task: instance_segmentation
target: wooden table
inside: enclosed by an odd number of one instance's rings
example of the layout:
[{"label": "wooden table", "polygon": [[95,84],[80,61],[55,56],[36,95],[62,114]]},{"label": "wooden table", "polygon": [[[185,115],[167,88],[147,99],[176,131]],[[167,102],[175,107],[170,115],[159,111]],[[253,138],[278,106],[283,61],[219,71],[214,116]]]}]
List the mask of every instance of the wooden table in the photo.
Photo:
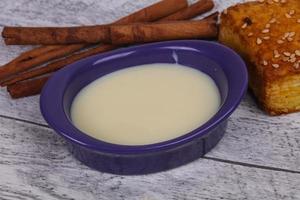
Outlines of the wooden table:
[{"label": "wooden table", "polygon": [[[142,176],[120,176],[103,173],[90,169],[74,159],[67,150],[64,141],[50,129],[40,115],[38,96],[17,100],[11,100],[3,88],[0,92],[0,200],[18,199],[22,200],[43,199],[54,199],[65,200],[69,199],[134,200],[165,200],[172,199],[177,200],[186,199],[193,200],[208,199],[237,199],[270,200],[275,199],[300,200],[300,113],[279,117],[268,117],[258,109],[252,97],[248,95],[229,120],[229,126],[225,136],[217,146],[203,158],[184,166],[165,172]],[[58,25],[99,24],[109,22],[126,14],[157,1],[153,0],[136,1],[124,0],[75,0],[69,1],[53,0],[49,1],[43,0],[0,0],[0,25]],[[29,47],[12,46],[6,47],[1,40],[0,57],[1,64],[6,62]],[[218,0],[216,9],[221,10],[239,0]]]}]

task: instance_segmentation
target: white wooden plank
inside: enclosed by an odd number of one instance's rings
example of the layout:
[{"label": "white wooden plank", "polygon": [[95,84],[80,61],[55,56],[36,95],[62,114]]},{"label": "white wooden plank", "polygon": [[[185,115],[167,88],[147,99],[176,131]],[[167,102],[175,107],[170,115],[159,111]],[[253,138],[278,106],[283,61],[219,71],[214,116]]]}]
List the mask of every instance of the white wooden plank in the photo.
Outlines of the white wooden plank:
[{"label": "white wooden plank", "polygon": [[224,138],[219,145],[208,154],[208,156],[236,161],[251,163],[261,165],[273,166],[281,168],[300,171],[300,125],[299,121],[300,117],[300,113],[298,113],[277,117],[270,117],[257,108],[257,105],[252,96],[248,94],[242,103],[229,120],[228,128]]},{"label": "white wooden plank", "polygon": [[88,199],[119,200],[136,200],[187,199],[192,200],[205,199],[209,200],[216,199],[268,199],[295,200],[300,198],[300,173],[291,173],[254,168],[201,159],[187,165],[165,172],[141,176],[120,176],[103,173],[92,170],[77,161],[69,154],[63,141],[49,129],[26,123],[0,118],[0,169],[1,173],[0,186],[0,199],[75,199],[84,200]]}]

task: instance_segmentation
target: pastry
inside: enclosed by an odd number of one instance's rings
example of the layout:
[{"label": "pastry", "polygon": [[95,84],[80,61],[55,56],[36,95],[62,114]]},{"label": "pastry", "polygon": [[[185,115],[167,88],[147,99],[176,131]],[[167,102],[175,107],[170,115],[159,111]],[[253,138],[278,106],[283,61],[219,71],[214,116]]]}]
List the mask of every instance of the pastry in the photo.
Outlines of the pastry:
[{"label": "pastry", "polygon": [[260,103],[263,109],[272,115],[277,115],[300,111],[300,0],[260,0],[260,1],[238,4],[227,9],[221,15],[221,20],[219,37],[219,41],[237,51],[245,60],[247,64],[249,75],[249,86]]}]

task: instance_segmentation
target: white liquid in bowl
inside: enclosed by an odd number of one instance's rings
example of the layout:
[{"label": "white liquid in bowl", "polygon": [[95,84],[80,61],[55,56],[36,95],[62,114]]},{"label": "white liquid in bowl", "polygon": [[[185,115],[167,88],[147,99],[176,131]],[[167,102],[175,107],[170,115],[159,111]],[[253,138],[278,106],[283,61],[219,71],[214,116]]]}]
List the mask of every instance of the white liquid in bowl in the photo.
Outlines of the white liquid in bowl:
[{"label": "white liquid in bowl", "polygon": [[73,101],[71,108],[71,117],[74,124],[78,129],[94,138],[111,143],[127,145],[143,145],[166,141],[183,135],[199,127],[209,120],[218,110],[220,105],[220,95],[217,87],[214,81],[207,75],[195,69],[181,65],[171,64],[158,64],[160,63],[132,67],[117,71],[102,77],[94,81],[80,91]]}]

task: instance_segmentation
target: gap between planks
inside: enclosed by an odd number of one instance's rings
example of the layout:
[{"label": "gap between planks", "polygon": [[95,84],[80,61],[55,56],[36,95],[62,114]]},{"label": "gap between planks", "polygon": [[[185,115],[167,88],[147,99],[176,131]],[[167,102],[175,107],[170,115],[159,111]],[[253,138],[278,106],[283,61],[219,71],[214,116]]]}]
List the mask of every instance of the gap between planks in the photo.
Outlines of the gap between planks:
[{"label": "gap between planks", "polygon": [[[217,158],[208,156],[203,156],[202,159],[210,160],[213,161],[217,162],[226,163],[234,165],[244,166],[244,167],[261,169],[273,171],[285,172],[290,173],[296,174],[300,174],[300,171],[291,170],[280,168],[262,165],[258,165],[249,163],[235,161],[224,159]],[[2,118],[17,121],[38,126],[52,130],[48,125],[31,121],[9,116],[4,115],[0,115],[0,118]]]}]

